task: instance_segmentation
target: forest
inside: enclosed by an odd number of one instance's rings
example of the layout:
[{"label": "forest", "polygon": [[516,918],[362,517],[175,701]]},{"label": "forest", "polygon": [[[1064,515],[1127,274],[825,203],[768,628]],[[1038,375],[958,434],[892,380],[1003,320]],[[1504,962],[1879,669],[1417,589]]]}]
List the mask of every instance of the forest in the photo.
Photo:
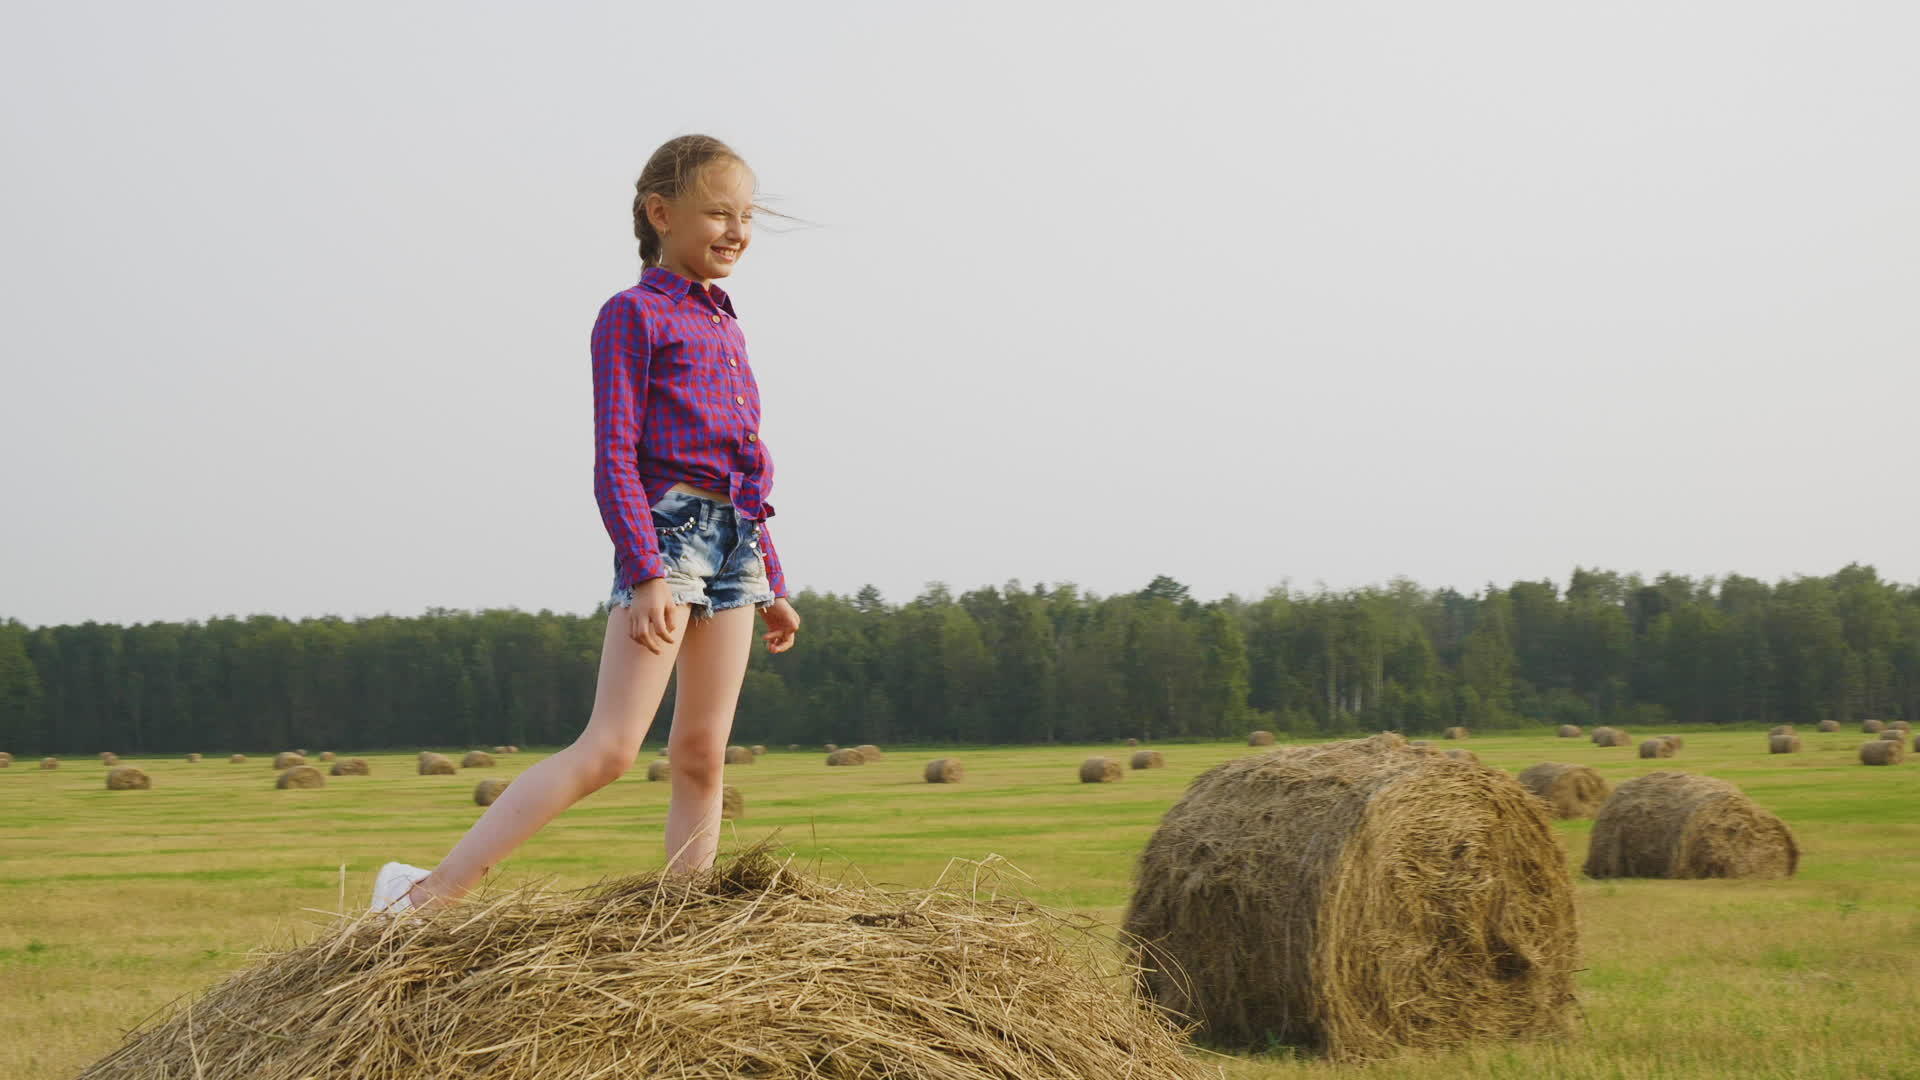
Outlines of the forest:
[{"label": "forest", "polygon": [[[1872,717],[1920,719],[1920,587],[1881,581],[1873,567],[1852,564],[1835,573],[1767,583],[1750,577],[1629,576],[1575,567],[1566,585],[1526,580],[1468,595],[1396,578],[1386,585],[1311,594],[1277,586],[1259,597],[1197,602],[1177,580],[1158,575],[1139,591],[1100,596],[1071,584],[988,586],[957,594],[935,581],[906,603],[890,604],[870,585],[849,596],[804,590],[790,597],[804,624],[794,649],[769,656],[756,636],[735,719],[735,741],[772,744],[873,743],[998,744],[1232,738],[1257,727],[1306,737],[1386,730],[1428,734],[1456,724],[1483,730],[1574,724],[1760,726]],[[420,616],[368,618],[249,616],[123,626],[97,623],[36,627],[0,620],[0,747],[19,756],[401,749],[432,746],[561,745],[577,737],[591,711],[606,608],[590,614],[432,608]],[[670,685],[647,744],[664,742],[673,703]]]}]

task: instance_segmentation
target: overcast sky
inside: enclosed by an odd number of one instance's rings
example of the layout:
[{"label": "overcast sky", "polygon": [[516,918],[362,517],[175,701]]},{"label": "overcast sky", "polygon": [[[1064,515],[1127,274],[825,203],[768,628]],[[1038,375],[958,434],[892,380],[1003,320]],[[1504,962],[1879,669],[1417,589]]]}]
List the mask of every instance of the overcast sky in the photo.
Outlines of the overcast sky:
[{"label": "overcast sky", "polygon": [[33,624],[424,612],[429,606],[590,612],[610,587],[613,552],[593,498],[589,331],[600,304],[640,276],[629,213],[633,179],[656,145],[690,131],[724,138],[754,166],[766,204],[807,220],[802,228],[763,215],[730,290],[762,389],[776,538],[792,589],[850,593],[869,582],[898,603],[925,587],[1073,582],[1106,595],[1169,573],[1202,597],[1412,581],[1469,592],[1523,578],[1565,582],[1572,567],[1782,578],[1870,562],[1892,580],[1920,580],[1920,206],[1920,6],[1896,2],[910,4],[250,3],[8,3],[0,45],[4,393],[0,393],[0,612]]}]

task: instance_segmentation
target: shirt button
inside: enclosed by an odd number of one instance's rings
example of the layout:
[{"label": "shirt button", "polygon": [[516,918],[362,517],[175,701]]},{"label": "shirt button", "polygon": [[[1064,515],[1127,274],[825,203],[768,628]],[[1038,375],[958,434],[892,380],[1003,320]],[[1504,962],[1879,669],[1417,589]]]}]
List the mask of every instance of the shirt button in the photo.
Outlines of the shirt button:
[{"label": "shirt button", "polygon": [[748,442],[753,442],[757,440],[757,435],[754,433],[748,433],[747,438]]},{"label": "shirt button", "polygon": [[721,321],[721,317],[716,314],[709,316],[713,322],[717,323]]},{"label": "shirt button", "polygon": [[735,395],[734,400],[736,404],[743,404],[744,400],[743,396],[739,395]]},{"label": "shirt button", "polygon": [[729,361],[730,366],[737,367],[737,360],[730,358]]}]

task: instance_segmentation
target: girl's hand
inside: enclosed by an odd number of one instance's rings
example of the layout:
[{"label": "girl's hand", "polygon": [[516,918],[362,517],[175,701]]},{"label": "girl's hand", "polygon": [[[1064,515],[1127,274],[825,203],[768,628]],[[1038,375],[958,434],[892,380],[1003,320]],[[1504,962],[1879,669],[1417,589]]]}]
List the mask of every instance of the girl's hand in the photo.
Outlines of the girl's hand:
[{"label": "girl's hand", "polygon": [[763,636],[770,653],[780,653],[792,647],[794,636],[801,624],[800,617],[783,596],[759,612],[769,629]]},{"label": "girl's hand", "polygon": [[678,631],[676,605],[672,602],[671,587],[664,576],[645,580],[635,588],[633,601],[628,610],[628,636],[658,656],[663,652],[663,646],[673,643],[674,635]]}]

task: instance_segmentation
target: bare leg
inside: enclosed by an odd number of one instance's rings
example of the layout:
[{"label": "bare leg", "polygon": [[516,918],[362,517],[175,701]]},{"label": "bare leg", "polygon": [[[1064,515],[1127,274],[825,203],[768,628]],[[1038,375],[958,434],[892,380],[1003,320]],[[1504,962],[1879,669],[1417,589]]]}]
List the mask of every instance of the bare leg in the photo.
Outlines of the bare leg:
[{"label": "bare leg", "polygon": [[749,604],[715,613],[711,619],[689,626],[678,660],[676,702],[668,743],[672,788],[665,840],[671,871],[682,874],[710,868],[717,852],[725,749],[731,735],[737,702],[753,639],[755,608]]},{"label": "bare leg", "polygon": [[688,640],[687,606],[675,606],[677,634],[656,655],[628,636],[629,609],[613,606],[607,617],[593,710],[585,730],[573,743],[515,777],[428,877],[414,885],[408,897],[420,907],[439,897],[453,899],[464,895],[495,864],[573,803],[618,778],[632,765],[662,699],[678,653]]}]

